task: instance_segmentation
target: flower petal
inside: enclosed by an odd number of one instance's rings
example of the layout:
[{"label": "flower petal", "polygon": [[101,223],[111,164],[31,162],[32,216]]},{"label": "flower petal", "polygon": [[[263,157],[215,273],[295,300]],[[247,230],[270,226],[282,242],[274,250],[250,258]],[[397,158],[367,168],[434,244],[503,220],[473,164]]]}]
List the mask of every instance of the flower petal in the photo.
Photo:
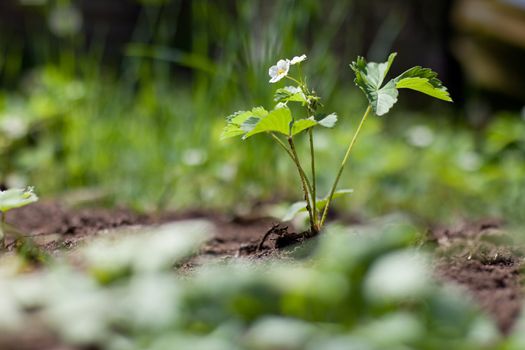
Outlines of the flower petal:
[{"label": "flower petal", "polygon": [[278,61],[277,64],[278,69],[282,70],[286,70],[284,71],[288,72],[290,64],[290,61],[286,59],[287,60],[282,59]]},{"label": "flower petal", "polygon": [[277,75],[271,78],[269,82],[272,83],[278,82],[279,81],[287,75],[285,74],[280,74],[278,75]]},{"label": "flower petal", "polygon": [[277,65],[276,65],[269,67],[269,75],[272,79],[273,78],[277,76],[278,69]]},{"label": "flower petal", "polygon": [[291,61],[290,62],[291,66],[292,65],[305,61],[303,60],[306,60],[307,56],[304,54],[300,56],[297,56],[293,57]]}]

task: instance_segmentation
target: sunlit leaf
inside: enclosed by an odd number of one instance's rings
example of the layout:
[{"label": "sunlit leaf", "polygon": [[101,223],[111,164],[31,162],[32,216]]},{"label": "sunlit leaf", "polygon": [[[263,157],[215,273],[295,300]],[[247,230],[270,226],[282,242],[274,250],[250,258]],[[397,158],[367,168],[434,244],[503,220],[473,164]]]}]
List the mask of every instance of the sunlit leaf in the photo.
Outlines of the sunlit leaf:
[{"label": "sunlit leaf", "polygon": [[[334,192],[333,199],[334,199],[353,193],[353,189],[341,189]],[[324,208],[328,202],[328,196],[324,197],[326,198],[320,199],[319,198],[316,202],[316,205],[318,209],[324,209]]]},{"label": "sunlit leaf", "polygon": [[32,191],[34,190],[30,187],[26,189],[11,189],[4,191],[0,191],[0,211],[5,212],[15,208],[19,208],[37,201],[38,199],[37,195]]},{"label": "sunlit leaf", "polygon": [[355,83],[365,94],[374,112],[379,116],[386,114],[393,106],[397,101],[398,93],[398,89],[405,88],[417,91],[445,101],[452,101],[447,90],[437,78],[437,74],[430,69],[417,66],[410,69],[396,78],[391,80],[383,86],[382,85],[391,66],[395,58],[396,53],[390,55],[387,62],[381,63],[367,63],[363,57],[360,57],[350,65],[355,74]]},{"label": "sunlit leaf", "polygon": [[326,116],[322,117],[322,119],[316,120],[315,118],[301,119],[294,122],[292,126],[292,137],[299,133],[307,129],[315,126],[320,125],[324,127],[331,128],[334,126],[338,119],[336,114],[333,113]]},{"label": "sunlit leaf", "polygon": [[301,89],[297,87],[292,86],[288,86],[283,88],[277,89],[274,96],[274,101],[279,102],[297,102],[306,103],[307,99],[305,95]]},{"label": "sunlit leaf", "polygon": [[375,113],[379,116],[386,114],[394,105],[397,101],[398,94],[398,90],[396,88],[394,80],[390,80],[386,85],[379,90],[374,92],[370,95],[371,99],[371,104],[373,108]]},{"label": "sunlit leaf", "polygon": [[292,126],[292,133],[291,131],[292,136],[294,136],[299,133],[318,124],[318,122],[313,119],[307,118],[309,119],[301,119],[294,122]]},{"label": "sunlit leaf", "polygon": [[222,140],[245,134],[244,133],[244,132],[240,127],[239,125],[231,124],[227,124],[224,128],[221,134],[220,139]]},{"label": "sunlit leaf", "polygon": [[367,73],[367,79],[371,85],[377,88],[381,87],[393,63],[398,53],[393,53],[389,55],[387,62],[379,63],[371,62],[367,63],[366,69]]},{"label": "sunlit leaf", "polygon": [[291,111],[287,108],[280,108],[272,111],[266,116],[259,121],[250,132],[246,133],[243,137],[243,139],[250,137],[259,133],[266,132],[275,132],[283,134],[288,135],[290,131],[290,124],[292,120]]},{"label": "sunlit leaf", "polygon": [[[296,215],[302,212],[307,212],[306,205],[306,201],[299,201],[294,203],[293,203],[285,214],[282,219],[284,221],[289,221],[293,219]],[[342,189],[334,192],[333,199],[352,193],[354,189]],[[318,210],[322,210],[327,204],[328,200],[328,196],[321,199],[317,199],[316,206]]]},{"label": "sunlit leaf", "polygon": [[319,120],[318,119],[318,124],[322,126],[327,128],[331,128],[335,125],[338,120],[338,118],[336,114],[334,113],[332,113],[330,114]]},{"label": "sunlit leaf", "polygon": [[437,73],[428,68],[424,68],[417,66],[410,69],[395,79],[397,89],[405,88],[414,90],[442,100],[452,102],[452,101],[446,87],[442,85],[442,83],[437,77]]},{"label": "sunlit leaf", "polygon": [[223,131],[221,135],[221,140],[245,134],[246,132],[242,127],[245,122],[250,118],[255,118],[259,119],[265,117],[268,113],[264,108],[260,107],[256,107],[249,111],[240,111],[233,114],[227,117],[227,124]]},{"label": "sunlit leaf", "polygon": [[350,65],[355,74],[355,83],[365,94],[374,112],[379,116],[386,114],[397,101],[398,92],[396,88],[394,80],[389,81],[383,88],[381,86],[396,56],[396,53],[392,53],[389,57],[387,62],[381,63],[368,62],[362,57],[360,57]]},{"label": "sunlit leaf", "polygon": [[252,116],[247,119],[247,120],[243,122],[240,128],[244,133],[248,133],[248,132],[252,131],[259,122],[262,119]]},{"label": "sunlit leaf", "polygon": [[288,209],[283,217],[282,216],[282,221],[288,221],[292,220],[295,216],[301,212],[306,212],[306,201],[300,201],[293,203]]}]

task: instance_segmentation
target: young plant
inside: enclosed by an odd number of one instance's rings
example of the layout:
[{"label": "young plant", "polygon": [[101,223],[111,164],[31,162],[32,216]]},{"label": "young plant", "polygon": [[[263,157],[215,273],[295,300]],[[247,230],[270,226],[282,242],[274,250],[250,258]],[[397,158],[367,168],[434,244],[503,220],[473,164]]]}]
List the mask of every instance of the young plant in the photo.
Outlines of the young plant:
[{"label": "young plant", "polygon": [[29,187],[26,189],[11,189],[3,191],[0,191],[0,250],[6,249],[5,248],[6,216],[7,212],[12,209],[22,207],[37,201],[38,199],[37,195],[33,191],[33,187]]},{"label": "young plant", "polygon": [[[297,56],[292,59],[282,59],[269,69],[270,83],[275,83],[283,79],[290,81],[293,85],[277,89],[274,96],[276,104],[272,110],[268,111],[262,107],[256,107],[248,111],[239,111],[227,117],[227,124],[222,133],[221,139],[239,136],[244,140],[256,134],[265,133],[271,136],[293,161],[299,176],[304,196],[304,201],[293,204],[286,219],[290,219],[300,211],[307,211],[310,222],[310,234],[315,235],[321,230],[325,222],[330,205],[333,199],[352,192],[352,190],[337,190],[337,186],[348,159],[366,120],[371,112],[379,116],[385,115],[396,104],[400,88],[411,89],[445,101],[452,101],[447,90],[437,78],[437,74],[430,69],[416,66],[383,84],[396,55],[393,52],[385,63],[367,63],[363,57],[359,57],[350,66],[355,75],[355,83],[364,93],[368,101],[368,106],[349,144],[328,195],[321,199],[317,197],[314,139],[314,130],[317,126],[332,128],[337,121],[337,115],[333,113],[328,115],[320,114],[317,110],[321,107],[320,98],[308,86],[300,68],[301,63],[306,60],[306,55]],[[308,175],[298,155],[294,140],[300,133],[308,133],[310,157],[310,175]],[[300,115],[293,115],[288,103],[296,103],[301,105],[303,110]],[[291,75],[290,70],[294,64],[298,66],[298,76]]]}]

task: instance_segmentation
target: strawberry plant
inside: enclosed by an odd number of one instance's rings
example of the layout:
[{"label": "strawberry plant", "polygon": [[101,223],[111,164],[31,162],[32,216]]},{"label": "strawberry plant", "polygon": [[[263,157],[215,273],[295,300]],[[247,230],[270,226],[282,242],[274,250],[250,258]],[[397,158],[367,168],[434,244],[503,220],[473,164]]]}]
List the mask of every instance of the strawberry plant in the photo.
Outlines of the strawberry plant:
[{"label": "strawberry plant", "polygon": [[[352,190],[337,190],[338,183],[357,139],[367,118],[372,112],[378,116],[386,115],[397,101],[400,89],[411,89],[448,102],[452,101],[447,90],[431,69],[415,66],[397,77],[384,82],[396,56],[396,52],[389,56],[387,61],[382,63],[368,62],[361,56],[349,66],[355,74],[355,83],[365,95],[368,101],[368,105],[354,134],[351,139],[327,196],[319,198],[317,193],[314,139],[314,130],[318,127],[333,128],[338,118],[335,112],[327,115],[318,112],[322,106],[320,97],[309,86],[301,71],[301,63],[306,60],[306,55],[298,56],[291,59],[282,59],[269,69],[270,83],[276,83],[285,79],[293,84],[277,89],[274,96],[275,106],[269,111],[262,107],[255,107],[250,110],[237,112],[227,117],[227,124],[222,133],[221,139],[241,136],[243,140],[258,134],[264,133],[272,137],[291,159],[297,170],[305,200],[292,205],[288,219],[300,211],[307,211],[310,223],[310,234],[315,235],[323,228],[331,202],[334,198],[352,192]],[[295,138],[304,133],[307,133],[310,155],[310,164],[308,173],[298,155]],[[301,108],[300,114],[294,113],[288,104],[299,104]],[[297,75],[291,75],[290,70],[297,65]]]},{"label": "strawberry plant", "polygon": [[22,207],[37,201],[38,199],[37,195],[33,191],[33,187],[29,187],[26,189],[11,189],[0,192],[0,250],[5,248],[6,215],[7,212],[12,209]]}]

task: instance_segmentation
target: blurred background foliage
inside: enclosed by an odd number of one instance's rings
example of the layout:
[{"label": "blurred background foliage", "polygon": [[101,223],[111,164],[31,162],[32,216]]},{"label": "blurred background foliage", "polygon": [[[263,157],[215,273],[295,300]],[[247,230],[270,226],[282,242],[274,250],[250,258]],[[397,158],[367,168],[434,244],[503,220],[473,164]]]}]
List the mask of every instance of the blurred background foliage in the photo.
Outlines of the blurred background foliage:
[{"label": "blurred background foliage", "polygon": [[263,136],[249,141],[220,142],[218,138],[227,114],[254,105],[272,106],[272,88],[268,83],[267,68],[280,58],[307,53],[305,69],[312,86],[323,97],[327,112],[336,112],[341,119],[334,131],[320,132],[316,138],[322,170],[319,186],[324,192],[365,103],[353,83],[348,64],[359,54],[373,60],[383,60],[391,50],[400,52],[395,74],[413,65],[429,66],[438,72],[456,102],[450,106],[408,93],[388,118],[371,118],[341,185],[356,189],[352,197],[338,203],[339,208],[363,218],[400,210],[427,221],[451,220],[460,216],[503,216],[509,220],[523,220],[525,181],[524,69],[525,39],[524,1],[410,0],[381,1],[349,0],[229,1],[183,0],[53,0],[7,0],[0,2],[0,184],[5,187],[33,184],[42,196],[71,196],[72,191],[88,189],[88,197],[109,204],[121,204],[144,210],[193,207],[238,210],[259,202],[293,201],[300,197],[298,182],[286,157]]}]

